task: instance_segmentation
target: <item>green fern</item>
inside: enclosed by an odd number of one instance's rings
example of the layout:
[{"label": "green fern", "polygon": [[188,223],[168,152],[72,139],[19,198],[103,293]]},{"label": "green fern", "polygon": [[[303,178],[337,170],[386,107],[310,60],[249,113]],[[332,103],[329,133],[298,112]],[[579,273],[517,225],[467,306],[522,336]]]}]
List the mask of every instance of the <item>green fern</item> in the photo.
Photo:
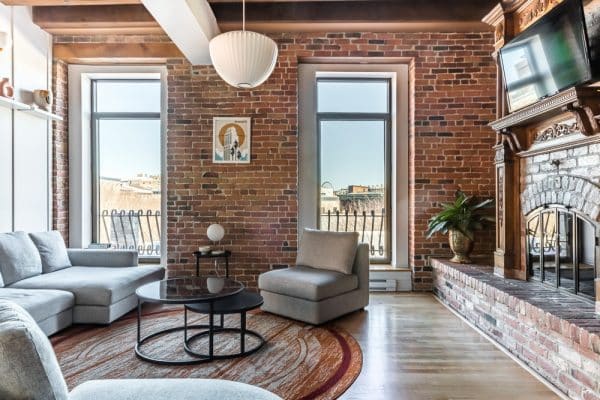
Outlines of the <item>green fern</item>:
[{"label": "green fern", "polygon": [[442,204],[442,210],[431,218],[428,223],[427,238],[431,238],[434,234],[438,233],[447,234],[449,230],[458,230],[470,239],[474,241],[474,231],[483,229],[487,224],[495,221],[495,219],[491,214],[490,209],[492,208],[493,200],[489,198],[474,205],[474,198],[459,190],[453,203]]}]

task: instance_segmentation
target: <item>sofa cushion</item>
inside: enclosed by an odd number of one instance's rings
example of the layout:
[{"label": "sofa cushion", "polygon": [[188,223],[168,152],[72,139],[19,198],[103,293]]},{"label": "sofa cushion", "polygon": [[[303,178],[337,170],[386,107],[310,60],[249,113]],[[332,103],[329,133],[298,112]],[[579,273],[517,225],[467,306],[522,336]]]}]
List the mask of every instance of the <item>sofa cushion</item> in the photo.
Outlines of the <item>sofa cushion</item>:
[{"label": "sofa cushion", "polygon": [[302,266],[297,266],[290,268],[270,271],[260,275],[258,281],[259,289],[271,292],[312,301],[319,301],[327,298],[334,297],[358,288],[358,277],[355,275],[349,275],[333,271],[318,269]]},{"label": "sofa cushion", "polygon": [[9,233],[0,233],[0,270],[3,280],[4,285],[8,286],[20,280],[38,275],[42,273],[42,264],[39,252],[33,242],[25,232],[13,232]]},{"label": "sofa cushion", "polygon": [[162,279],[164,275],[164,268],[157,266],[143,266],[116,268],[112,267],[87,267],[76,266],[37,276],[17,282],[10,288],[35,289],[52,289],[65,290],[71,292],[75,295],[75,305],[83,305],[106,306],[113,304],[133,294],[138,287],[146,283]]},{"label": "sofa cushion", "polygon": [[43,273],[52,272],[72,266],[63,237],[58,231],[48,231],[50,232],[30,233],[29,235],[40,253]]},{"label": "sofa cushion", "polygon": [[0,399],[28,399],[65,400],[69,399],[67,388],[54,352],[50,343],[45,335],[25,310],[14,303],[9,301],[0,301],[0,377]]},{"label": "sofa cushion", "polygon": [[351,274],[354,260],[358,243],[358,232],[336,232],[322,231],[310,229],[304,229],[300,242],[296,263],[298,265],[330,270],[346,274]]},{"label": "sofa cushion", "polygon": [[67,310],[71,309],[74,305],[74,295],[70,292],[58,290],[37,290],[6,288],[0,289],[0,300],[5,300],[12,301],[22,307],[33,317],[36,322],[39,322]]}]

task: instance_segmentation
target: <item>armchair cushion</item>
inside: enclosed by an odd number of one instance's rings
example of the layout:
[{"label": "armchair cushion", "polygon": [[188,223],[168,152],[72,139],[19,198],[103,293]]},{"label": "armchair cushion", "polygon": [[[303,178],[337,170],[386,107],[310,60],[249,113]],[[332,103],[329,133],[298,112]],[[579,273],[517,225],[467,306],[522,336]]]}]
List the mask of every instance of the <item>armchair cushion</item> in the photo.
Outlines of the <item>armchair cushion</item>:
[{"label": "armchair cushion", "polygon": [[296,263],[298,265],[333,271],[345,274],[352,274],[352,270],[358,244],[358,232],[336,232],[322,231],[310,229],[304,229],[300,242]]},{"label": "armchair cushion", "polygon": [[52,347],[45,335],[26,311],[13,302],[0,300],[0,377],[0,399],[11,399],[68,400],[68,390]]},{"label": "armchair cushion", "polygon": [[24,232],[12,232],[10,233],[4,233],[0,234],[0,270],[2,277],[3,286],[8,285],[26,278],[42,274],[42,262],[38,250],[28,235]]},{"label": "armchair cushion", "polygon": [[327,298],[334,297],[358,288],[358,277],[355,275],[349,275],[333,271],[313,268],[302,266],[298,266],[290,268],[270,271],[259,275],[258,285],[260,289],[270,292],[312,301],[319,301]]},{"label": "armchair cushion", "polygon": [[56,231],[48,231],[50,232],[30,233],[29,235],[40,253],[43,273],[48,273],[72,266],[71,262],[69,258],[64,240],[60,232]]}]

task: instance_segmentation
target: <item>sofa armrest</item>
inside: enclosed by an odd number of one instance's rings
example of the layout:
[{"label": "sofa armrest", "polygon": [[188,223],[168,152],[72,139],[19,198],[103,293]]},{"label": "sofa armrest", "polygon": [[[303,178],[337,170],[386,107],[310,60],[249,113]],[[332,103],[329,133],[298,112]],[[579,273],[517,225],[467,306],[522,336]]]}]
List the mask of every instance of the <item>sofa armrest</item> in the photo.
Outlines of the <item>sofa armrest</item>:
[{"label": "sofa armrest", "polygon": [[359,243],[357,249],[353,267],[353,274],[358,276],[359,289],[366,291],[368,300],[369,282],[369,273],[370,269],[369,252],[369,244],[365,243]]},{"label": "sofa armrest", "polygon": [[77,266],[104,267],[130,267],[138,265],[138,252],[134,250],[121,250],[99,249],[68,249],[68,255],[72,265]]}]

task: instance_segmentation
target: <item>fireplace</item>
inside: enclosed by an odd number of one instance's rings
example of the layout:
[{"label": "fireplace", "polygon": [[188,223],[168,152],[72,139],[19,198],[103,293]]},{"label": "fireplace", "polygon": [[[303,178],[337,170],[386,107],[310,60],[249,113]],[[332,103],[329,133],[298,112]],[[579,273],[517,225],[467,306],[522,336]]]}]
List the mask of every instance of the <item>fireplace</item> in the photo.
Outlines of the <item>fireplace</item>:
[{"label": "fireplace", "polygon": [[590,299],[595,299],[594,281],[596,276],[596,260],[595,247],[597,242],[596,229],[596,224],[586,216],[565,206],[550,206],[537,209],[528,214],[526,222],[527,264],[528,276],[533,280],[537,280],[571,293],[580,295]]}]

